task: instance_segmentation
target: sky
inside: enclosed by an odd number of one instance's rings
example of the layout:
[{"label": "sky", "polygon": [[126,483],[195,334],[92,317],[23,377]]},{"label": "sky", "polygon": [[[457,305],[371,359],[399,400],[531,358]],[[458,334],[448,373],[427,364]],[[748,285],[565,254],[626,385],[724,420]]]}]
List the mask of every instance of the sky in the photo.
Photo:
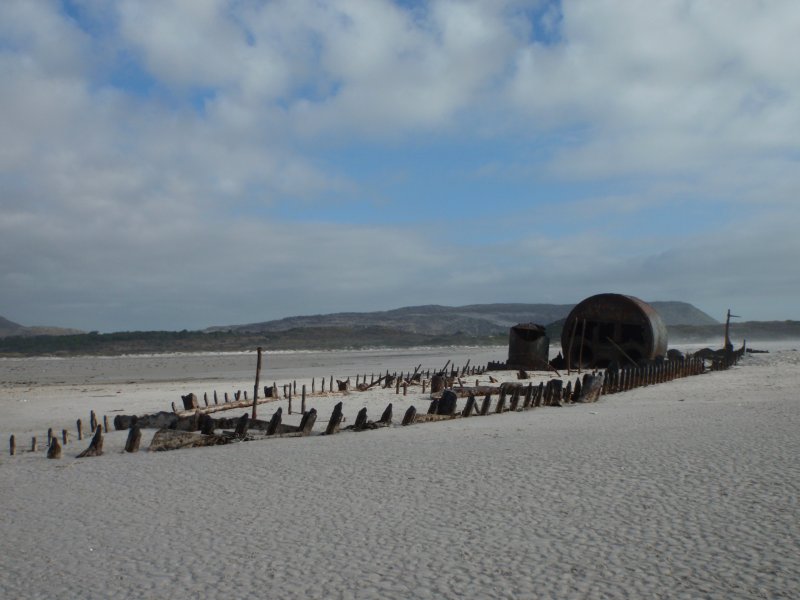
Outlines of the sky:
[{"label": "sky", "polygon": [[729,307],[744,320],[800,319],[800,67],[800,3],[795,0],[432,0],[3,0],[0,4],[0,315],[19,323],[104,331],[200,328],[330,312],[383,310],[418,304],[575,303],[597,292],[620,292],[652,300],[686,300],[721,320]]}]

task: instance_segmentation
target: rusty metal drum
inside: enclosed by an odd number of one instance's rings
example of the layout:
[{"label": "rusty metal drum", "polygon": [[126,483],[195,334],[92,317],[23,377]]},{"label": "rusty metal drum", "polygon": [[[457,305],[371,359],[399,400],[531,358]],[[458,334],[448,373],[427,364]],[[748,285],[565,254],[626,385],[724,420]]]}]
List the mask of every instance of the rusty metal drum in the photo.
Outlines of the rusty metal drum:
[{"label": "rusty metal drum", "polygon": [[564,324],[561,339],[564,355],[572,366],[578,366],[579,362],[588,367],[605,367],[614,362],[623,365],[652,359],[667,354],[667,329],[661,317],[653,307],[636,297],[621,294],[605,293],[592,296],[582,301],[570,312]]}]

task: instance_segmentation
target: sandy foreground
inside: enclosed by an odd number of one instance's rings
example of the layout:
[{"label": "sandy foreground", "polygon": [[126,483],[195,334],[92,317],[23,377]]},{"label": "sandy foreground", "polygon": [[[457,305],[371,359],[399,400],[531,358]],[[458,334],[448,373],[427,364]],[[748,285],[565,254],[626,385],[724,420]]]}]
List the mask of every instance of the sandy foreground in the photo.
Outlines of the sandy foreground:
[{"label": "sandy foreground", "polygon": [[[800,412],[800,353],[787,344],[770,345],[771,353],[748,356],[735,368],[605,397],[595,404],[537,408],[529,411],[320,437],[334,403],[343,400],[347,426],[364,405],[374,420],[391,401],[396,424],[411,403],[424,412],[429,402],[418,387],[399,397],[394,389],[310,397],[307,404],[320,412],[313,436],[159,453],[146,452],[151,430],[136,455],[122,453],[126,432],[107,434],[103,457],[74,459],[89,441],[75,441],[75,418],[88,422],[89,409],[109,416],[169,410],[182,393],[253,391],[254,354],[0,360],[0,598],[684,598],[800,598]],[[423,368],[503,359],[505,349],[456,349],[268,354],[261,384],[306,383],[315,378]],[[28,452],[34,434],[43,447],[47,428],[68,428],[73,436],[61,460],[46,460],[44,451]],[[268,418],[278,406],[289,407],[282,401],[259,405],[259,418]],[[18,456],[8,456],[8,436],[17,436]],[[283,422],[299,423],[296,412]]]}]

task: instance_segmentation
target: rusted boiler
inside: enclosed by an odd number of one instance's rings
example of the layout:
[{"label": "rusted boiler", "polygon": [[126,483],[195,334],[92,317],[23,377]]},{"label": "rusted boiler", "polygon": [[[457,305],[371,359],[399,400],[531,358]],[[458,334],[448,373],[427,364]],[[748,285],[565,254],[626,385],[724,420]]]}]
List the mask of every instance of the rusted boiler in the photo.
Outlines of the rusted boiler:
[{"label": "rusted boiler", "polygon": [[606,367],[613,361],[624,365],[665,355],[667,350],[667,329],[659,314],[652,306],[633,296],[605,293],[586,298],[571,311],[565,322],[561,338],[564,355],[574,367],[581,361],[584,366],[595,367]]},{"label": "rusted boiler", "polygon": [[509,338],[508,367],[519,369],[534,369],[547,370],[549,347],[549,339],[543,326],[532,323],[522,323],[514,326],[510,329]]}]

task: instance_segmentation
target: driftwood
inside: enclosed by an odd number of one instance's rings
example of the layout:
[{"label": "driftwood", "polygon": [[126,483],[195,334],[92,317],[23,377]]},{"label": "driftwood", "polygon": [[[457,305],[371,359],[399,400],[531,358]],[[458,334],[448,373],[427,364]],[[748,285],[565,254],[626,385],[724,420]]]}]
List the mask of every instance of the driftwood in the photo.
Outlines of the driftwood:
[{"label": "driftwood", "polygon": [[361,383],[356,386],[357,391],[367,391],[373,387],[381,384],[381,382],[385,380],[386,376],[381,376],[380,378],[374,381],[367,385],[366,382]]},{"label": "driftwood", "polygon": [[99,426],[95,428],[95,432],[88,448],[79,454],[77,458],[100,456],[103,452],[103,439],[102,430]]},{"label": "driftwood", "polygon": [[187,432],[180,432],[175,430],[165,429],[161,429],[154,435],[149,448],[150,451],[165,451],[183,448],[188,448],[221,445],[231,443],[235,438],[217,435],[205,435],[197,433]]},{"label": "driftwood", "polygon": [[491,402],[491,394],[486,394],[482,402],[480,410],[480,416],[487,416],[490,406]]}]

